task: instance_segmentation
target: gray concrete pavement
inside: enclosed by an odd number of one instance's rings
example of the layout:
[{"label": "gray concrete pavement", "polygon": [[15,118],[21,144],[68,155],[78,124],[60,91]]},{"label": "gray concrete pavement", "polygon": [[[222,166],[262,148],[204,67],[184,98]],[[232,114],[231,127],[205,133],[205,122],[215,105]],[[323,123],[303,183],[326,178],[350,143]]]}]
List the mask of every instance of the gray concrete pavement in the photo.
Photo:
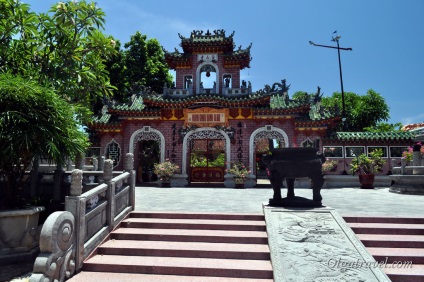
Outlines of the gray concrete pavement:
[{"label": "gray concrete pavement", "polygon": [[[139,211],[175,211],[198,212],[210,212],[249,213],[262,213],[262,204],[267,203],[273,194],[272,188],[253,188],[245,189],[223,188],[213,188],[173,187],[169,188],[153,187],[146,187],[138,186],[136,189],[136,202],[135,209]],[[391,193],[388,188],[377,188],[373,190],[368,190],[356,188],[334,188],[332,189],[322,189],[323,205],[337,209],[341,215],[383,216],[406,217],[424,217],[424,196],[416,195],[407,195]],[[312,189],[295,189],[296,196],[308,198],[312,198]],[[283,189],[281,194],[285,195],[287,189]]]}]

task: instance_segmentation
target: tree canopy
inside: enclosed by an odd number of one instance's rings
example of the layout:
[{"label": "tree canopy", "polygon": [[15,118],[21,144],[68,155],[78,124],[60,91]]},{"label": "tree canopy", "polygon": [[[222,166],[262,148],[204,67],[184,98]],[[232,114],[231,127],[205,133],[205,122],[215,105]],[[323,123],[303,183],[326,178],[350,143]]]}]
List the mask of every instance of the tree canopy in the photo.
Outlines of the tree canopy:
[{"label": "tree canopy", "polygon": [[[346,112],[345,131],[355,132],[356,131],[363,131],[367,127],[375,127],[380,122],[387,121],[389,118],[389,108],[384,99],[380,94],[371,89],[364,95],[360,95],[350,92],[345,92],[345,106]],[[328,106],[332,107],[336,106],[340,109],[342,109],[342,100],[341,93],[336,92],[330,97],[322,97],[322,106]]]},{"label": "tree canopy", "polygon": [[4,31],[0,36],[0,71],[12,73],[37,80],[40,84],[53,87],[59,95],[76,106],[78,115],[82,121],[86,121],[91,115],[89,110],[92,103],[99,97],[110,96],[114,87],[110,84],[109,75],[106,69],[105,60],[115,53],[115,42],[113,38],[106,36],[102,32],[105,21],[105,14],[94,2],[78,1],[59,2],[51,7],[50,12],[37,14],[30,11],[30,6],[17,0],[0,0],[0,30]]},{"label": "tree canopy", "polygon": [[386,132],[393,131],[400,132],[403,125],[399,122],[394,124],[390,124],[386,122],[380,122],[375,125],[375,126],[366,127],[365,126],[364,131],[371,132]]},{"label": "tree canopy", "polygon": [[24,171],[34,158],[48,158],[58,164],[64,164],[67,157],[72,157],[79,153],[83,153],[88,145],[87,135],[79,130],[79,125],[75,118],[74,107],[70,106],[67,101],[60,97],[50,88],[40,86],[36,81],[3,72],[0,76],[0,150],[2,154],[0,161],[0,174],[6,182],[2,185],[4,197],[13,197],[3,205],[16,204],[15,200],[18,200],[16,192],[24,175]]},{"label": "tree canopy", "polygon": [[[118,49],[118,54],[111,57],[107,62],[108,69],[111,75],[111,81],[113,85],[117,86],[117,90],[114,99],[121,102],[125,101],[125,98],[133,94],[141,93],[146,87],[157,93],[162,93],[164,85],[171,85],[172,81],[172,77],[169,72],[169,69],[165,61],[163,51],[157,39],[147,39],[147,36],[137,31],[131,38],[129,42],[125,43],[123,50]],[[120,46],[120,43],[116,45]]]}]

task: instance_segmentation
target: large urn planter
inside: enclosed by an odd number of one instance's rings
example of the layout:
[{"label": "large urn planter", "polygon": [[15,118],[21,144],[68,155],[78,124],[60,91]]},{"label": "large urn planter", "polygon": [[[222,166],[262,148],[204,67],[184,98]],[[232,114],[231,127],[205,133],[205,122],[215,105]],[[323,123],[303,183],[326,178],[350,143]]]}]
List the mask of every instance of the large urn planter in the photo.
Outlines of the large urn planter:
[{"label": "large urn planter", "polygon": [[351,162],[349,171],[353,176],[357,172],[359,172],[359,180],[362,189],[374,189],[374,183],[375,173],[380,172],[383,166],[386,161],[382,159],[383,152],[380,148],[372,151],[368,154],[363,153],[354,158]]},{"label": "large urn planter", "polygon": [[359,181],[361,185],[361,189],[374,189],[374,183],[375,175],[373,174],[359,174]]},{"label": "large urn planter", "polygon": [[240,188],[245,188],[244,182],[245,184],[245,179],[241,177],[234,177],[235,187],[235,188],[242,189]]},{"label": "large urn planter", "polygon": [[28,207],[27,209],[0,211],[0,265],[8,264],[18,262],[24,262],[33,260],[39,251],[39,238],[40,230],[38,223],[40,213],[46,209],[43,207]]},{"label": "large urn planter", "polygon": [[170,188],[171,187],[170,182],[171,181],[164,181],[166,182],[162,181],[161,182],[161,187],[166,188]]}]

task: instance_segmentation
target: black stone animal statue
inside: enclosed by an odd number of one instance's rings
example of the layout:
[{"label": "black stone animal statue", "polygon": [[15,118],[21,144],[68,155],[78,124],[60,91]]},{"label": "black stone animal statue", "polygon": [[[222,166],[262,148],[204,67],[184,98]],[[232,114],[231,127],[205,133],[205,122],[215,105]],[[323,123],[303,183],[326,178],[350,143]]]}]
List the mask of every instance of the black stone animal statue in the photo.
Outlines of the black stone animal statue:
[{"label": "black stone animal statue", "polygon": [[[270,140],[270,155],[265,156],[263,160],[267,166],[268,174],[274,193],[273,198],[269,200],[269,206],[312,207],[317,207],[322,206],[322,198],[320,191],[324,182],[322,171],[322,163],[326,160],[322,154],[317,154],[318,148],[311,147],[303,148],[281,148],[273,149],[272,140]],[[313,200],[295,196],[294,189],[294,182],[296,178],[302,178],[307,176],[311,181],[311,187],[313,190]],[[282,183],[285,178],[287,185],[287,197],[283,199],[281,196],[281,191]]]}]

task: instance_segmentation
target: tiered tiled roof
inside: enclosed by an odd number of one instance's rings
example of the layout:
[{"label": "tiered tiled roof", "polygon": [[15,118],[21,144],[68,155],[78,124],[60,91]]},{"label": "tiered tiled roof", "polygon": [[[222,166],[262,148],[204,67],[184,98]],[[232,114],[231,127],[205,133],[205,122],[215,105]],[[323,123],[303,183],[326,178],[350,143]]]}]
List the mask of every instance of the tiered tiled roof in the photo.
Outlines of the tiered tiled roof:
[{"label": "tiered tiled roof", "polygon": [[400,140],[411,139],[415,137],[416,133],[412,132],[405,132],[401,131],[397,132],[337,132],[335,136],[331,138],[343,141],[367,140]]},{"label": "tiered tiled roof", "polygon": [[180,53],[176,48],[174,52],[169,52],[165,50],[163,50],[164,52],[165,60],[168,64],[169,68],[174,70],[177,68],[190,68],[192,65],[192,58],[191,54]]},{"label": "tiered tiled roof", "polygon": [[132,99],[132,103],[130,104],[125,103],[123,104],[114,105],[112,106],[112,110],[123,111],[142,111],[145,107],[142,96],[136,96]]},{"label": "tiered tiled roof", "polygon": [[215,30],[211,33],[208,29],[206,32],[199,30],[193,30],[189,38],[185,38],[180,33],[179,36],[182,40],[180,45],[185,53],[193,54],[200,53],[221,53],[223,54],[228,53],[232,53],[234,46],[233,35],[234,37],[234,32],[229,36],[225,36],[225,30],[221,29],[222,30]]},{"label": "tiered tiled roof", "polygon": [[211,33],[208,29],[207,32],[196,30],[192,31],[190,37],[186,38],[179,34],[181,40],[182,54],[176,48],[174,52],[168,52],[164,49],[165,59],[170,69],[183,68],[187,68],[192,67],[193,54],[217,53],[223,55],[224,67],[229,68],[234,67],[242,69],[249,67],[251,58],[250,53],[251,43],[246,49],[242,49],[240,45],[237,50],[234,50],[235,45],[233,40],[234,32],[229,36],[225,36],[225,30],[221,29],[222,30],[215,30]]},{"label": "tiered tiled roof", "polygon": [[93,118],[93,127],[105,127],[108,123],[112,125],[113,121],[118,122],[122,118],[160,119],[164,118],[169,119],[165,113],[171,113],[168,111],[193,107],[209,106],[214,106],[228,108],[251,108],[251,114],[253,118],[267,119],[284,118],[294,118],[295,125],[301,130],[309,128],[331,128],[336,126],[340,121],[340,117],[337,111],[324,108],[320,106],[319,99],[312,102],[308,100],[297,100],[289,99],[287,92],[289,87],[286,84],[284,79],[279,83],[275,83],[271,86],[266,85],[265,88],[251,94],[215,94],[173,95],[169,94],[165,95],[156,94],[148,92],[148,93],[132,96],[131,103],[113,104],[107,109],[103,109],[102,116]]},{"label": "tiered tiled roof", "polygon": [[230,107],[243,107],[261,105],[268,105],[270,97],[269,95],[261,95],[254,93],[254,94],[234,96],[226,96],[215,94],[199,94],[183,97],[166,97],[166,98],[161,95],[149,95],[144,98],[144,105],[151,107],[157,107],[180,108],[185,108],[193,105],[202,104],[213,104],[221,106]]}]

